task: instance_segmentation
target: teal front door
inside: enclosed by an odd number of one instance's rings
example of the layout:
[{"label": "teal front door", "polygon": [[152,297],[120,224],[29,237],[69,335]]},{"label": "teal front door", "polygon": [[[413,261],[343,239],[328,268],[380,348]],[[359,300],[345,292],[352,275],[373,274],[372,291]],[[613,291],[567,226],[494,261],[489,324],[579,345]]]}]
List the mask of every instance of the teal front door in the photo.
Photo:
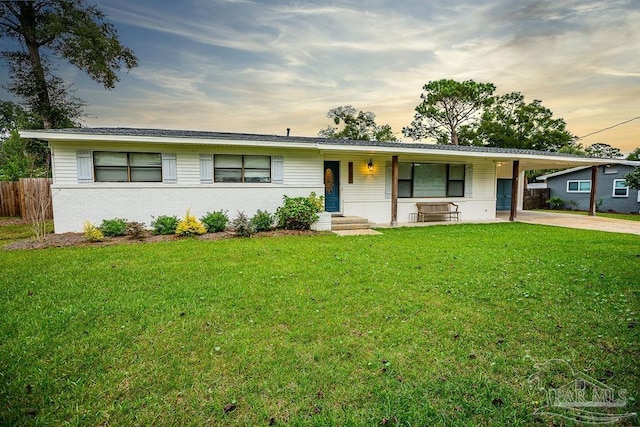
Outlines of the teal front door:
[{"label": "teal front door", "polygon": [[497,179],[497,193],[496,210],[500,211],[509,210],[511,206],[511,201],[512,179]]},{"label": "teal front door", "polygon": [[339,190],[340,186],[339,171],[339,161],[324,161],[324,168],[325,204],[325,211],[330,212],[340,212],[340,201]]}]

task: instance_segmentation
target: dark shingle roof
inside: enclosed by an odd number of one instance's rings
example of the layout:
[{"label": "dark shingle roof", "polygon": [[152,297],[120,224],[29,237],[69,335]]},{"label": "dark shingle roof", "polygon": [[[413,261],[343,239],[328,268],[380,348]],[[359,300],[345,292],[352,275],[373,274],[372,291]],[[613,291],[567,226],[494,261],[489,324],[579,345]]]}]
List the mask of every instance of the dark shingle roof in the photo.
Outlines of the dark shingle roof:
[{"label": "dark shingle roof", "polygon": [[477,152],[522,155],[537,155],[573,158],[585,158],[577,155],[554,152],[481,146],[461,146],[408,142],[390,142],[337,139],[330,139],[315,137],[303,137],[255,134],[202,131],[133,128],[69,128],[65,129],[56,129],[45,131],[52,133],[60,133],[98,135],[147,137],[187,138],[200,139],[219,139],[245,141],[257,141],[288,142],[333,145],[341,145],[361,147],[381,147],[409,149],[436,150],[459,152]]}]

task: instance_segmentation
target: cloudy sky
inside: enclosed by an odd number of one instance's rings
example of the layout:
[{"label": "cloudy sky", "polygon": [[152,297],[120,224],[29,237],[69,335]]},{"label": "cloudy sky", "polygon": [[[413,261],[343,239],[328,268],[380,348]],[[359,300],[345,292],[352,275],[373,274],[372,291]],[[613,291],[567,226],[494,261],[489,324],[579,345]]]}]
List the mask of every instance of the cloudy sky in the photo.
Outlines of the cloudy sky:
[{"label": "cloudy sky", "polygon": [[[121,41],[137,53],[140,66],[125,74],[115,90],[108,92],[71,67],[63,67],[60,72],[79,87],[77,95],[91,104],[84,125],[171,128],[275,134],[284,134],[289,126],[293,135],[312,136],[330,123],[326,116],[328,109],[347,104],[376,113],[379,124],[389,123],[397,134],[411,121],[422,87],[427,81],[448,78],[495,83],[499,94],[515,91],[524,93],[528,101],[539,99],[559,117],[565,118],[570,131],[580,137],[640,115],[640,0],[488,0],[484,1],[396,0],[348,1],[210,0],[157,1],[105,0],[98,4],[118,29]],[[585,145],[603,141],[627,151],[640,146],[640,119],[583,139]]]}]

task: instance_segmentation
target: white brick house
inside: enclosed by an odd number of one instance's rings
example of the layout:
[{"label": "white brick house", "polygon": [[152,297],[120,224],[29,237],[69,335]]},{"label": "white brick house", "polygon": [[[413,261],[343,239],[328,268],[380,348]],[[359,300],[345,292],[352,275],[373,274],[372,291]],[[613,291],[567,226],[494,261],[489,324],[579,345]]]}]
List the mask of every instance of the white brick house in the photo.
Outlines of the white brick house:
[{"label": "white brick house", "polygon": [[[21,131],[21,137],[48,140],[52,152],[54,225],[57,233],[81,230],[85,220],[98,223],[105,219],[118,217],[149,224],[155,215],[183,215],[188,207],[196,217],[215,210],[228,210],[232,216],[239,210],[251,215],[258,209],[274,212],[282,203],[283,196],[305,196],[312,192],[327,197],[327,210],[335,214],[361,216],[374,223],[405,223],[416,209],[416,201],[452,201],[459,205],[462,220],[492,219],[496,214],[496,182],[500,179],[522,178],[522,171],[529,169],[556,168],[604,164],[603,160],[524,150],[513,150],[482,147],[461,147],[399,142],[394,143],[210,132],[108,128],[80,128],[56,130]],[[396,186],[393,181],[394,167],[397,172]]]}]

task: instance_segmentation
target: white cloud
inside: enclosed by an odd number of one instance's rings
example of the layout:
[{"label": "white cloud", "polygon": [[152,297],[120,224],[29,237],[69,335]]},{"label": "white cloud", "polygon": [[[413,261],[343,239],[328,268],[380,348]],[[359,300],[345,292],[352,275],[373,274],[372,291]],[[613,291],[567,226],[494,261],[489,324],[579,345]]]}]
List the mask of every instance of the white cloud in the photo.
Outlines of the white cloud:
[{"label": "white cloud", "polygon": [[[513,0],[480,2],[454,0],[446,2],[411,0],[400,2],[379,0],[361,3],[343,1],[259,2],[236,0],[198,1],[174,3],[113,0],[100,5],[117,24],[126,24],[149,36],[148,44],[170,43],[165,47],[155,46],[155,57],[147,57],[145,51],[138,51],[142,65],[125,78],[131,84],[140,83],[138,95],[147,99],[114,100],[105,96],[104,105],[93,107],[98,118],[90,123],[120,120],[130,123],[200,129],[213,129],[272,133],[291,126],[296,134],[312,135],[328,124],[325,114],[332,107],[347,104],[376,113],[380,122],[390,123],[397,132],[410,121],[422,87],[429,80],[449,78],[494,82],[500,92],[521,91],[530,99],[538,99],[567,121],[570,129],[579,135],[626,119],[629,113],[640,111],[640,54],[640,11],[635,0],[528,1]],[[615,143],[640,145],[640,141],[626,142],[616,139]],[[607,139],[613,132],[599,135]]]}]

